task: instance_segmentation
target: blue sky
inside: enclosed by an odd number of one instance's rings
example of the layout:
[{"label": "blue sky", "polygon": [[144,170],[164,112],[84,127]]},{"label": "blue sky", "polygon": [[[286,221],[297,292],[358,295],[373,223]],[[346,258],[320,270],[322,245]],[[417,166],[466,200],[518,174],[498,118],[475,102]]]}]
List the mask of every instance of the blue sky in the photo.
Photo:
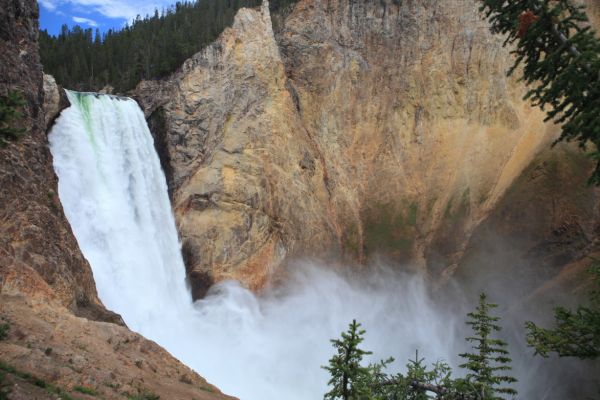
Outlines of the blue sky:
[{"label": "blue sky", "polygon": [[173,4],[176,0],[57,0],[39,0],[40,16],[40,28],[48,30],[49,34],[57,35],[60,31],[61,25],[66,24],[71,27],[78,24],[84,28],[100,29],[102,33],[110,29],[120,29],[126,21],[130,21],[138,15],[153,14],[155,9],[161,10]]}]

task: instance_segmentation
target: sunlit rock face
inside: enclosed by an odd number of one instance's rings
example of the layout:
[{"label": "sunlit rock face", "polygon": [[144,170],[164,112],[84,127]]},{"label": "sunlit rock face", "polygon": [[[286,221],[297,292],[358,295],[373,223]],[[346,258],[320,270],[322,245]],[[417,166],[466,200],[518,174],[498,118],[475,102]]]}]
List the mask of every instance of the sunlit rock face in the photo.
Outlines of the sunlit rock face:
[{"label": "sunlit rock face", "polygon": [[338,219],[344,226],[342,240],[346,250],[361,260],[378,251],[398,260],[443,268],[457,260],[472,230],[491,208],[540,147],[546,145],[554,131],[541,123],[542,115],[522,102],[523,88],[504,76],[512,61],[498,36],[492,36],[478,13],[476,1],[363,2],[359,1],[302,2],[288,19],[279,37],[288,72],[294,82],[300,100],[301,117],[326,155],[330,177],[334,176],[338,186],[332,196]]},{"label": "sunlit rock face", "polygon": [[503,37],[493,36],[478,11],[476,0],[412,1],[301,0],[273,33],[267,5],[258,10],[241,9],[233,23],[212,46],[188,60],[177,74],[162,82],[142,82],[135,92],[148,117],[169,182],[189,276],[197,298],[212,281],[235,277],[256,289],[287,260],[300,256],[314,256],[348,262],[367,262],[380,256],[398,263],[426,268],[436,276],[447,276],[459,265],[473,232],[542,149],[547,149],[559,130],[543,122],[544,114],[522,100],[526,88],[504,74],[513,63],[508,50],[502,47]]},{"label": "sunlit rock face", "polygon": [[240,9],[231,29],[227,29],[218,41],[186,62],[179,73],[161,87],[162,97],[157,100],[155,82],[142,83],[138,89],[138,98],[150,116],[150,124],[155,134],[161,157],[169,178],[174,208],[183,245],[183,251],[195,297],[201,296],[203,291],[214,279],[239,278],[254,288],[262,286],[268,277],[288,256],[310,248],[317,253],[330,248],[337,238],[336,214],[331,207],[326,166],[317,144],[310,136],[297,111],[271,25],[267,4],[260,10]]}]

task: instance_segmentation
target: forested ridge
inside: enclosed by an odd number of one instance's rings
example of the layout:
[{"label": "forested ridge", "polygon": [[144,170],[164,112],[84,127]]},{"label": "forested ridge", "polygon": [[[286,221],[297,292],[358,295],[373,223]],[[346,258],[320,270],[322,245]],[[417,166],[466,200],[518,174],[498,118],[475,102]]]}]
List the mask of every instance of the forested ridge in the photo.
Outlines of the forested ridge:
[{"label": "forested ridge", "polygon": [[[133,88],[140,80],[161,78],[173,72],[188,58],[215,40],[222,31],[231,24],[238,9],[244,7],[258,7],[262,0],[199,0],[193,1],[177,2],[174,6],[162,11],[156,10],[152,16],[138,17],[120,30],[110,30],[101,35],[99,30],[86,29],[76,26],[70,29],[64,24],[59,35],[51,36],[44,29],[40,34],[40,53],[45,72],[54,76],[58,83],[69,89],[96,91],[108,86],[121,93]],[[276,0],[270,2],[270,7],[273,12],[281,11],[296,0]]]}]

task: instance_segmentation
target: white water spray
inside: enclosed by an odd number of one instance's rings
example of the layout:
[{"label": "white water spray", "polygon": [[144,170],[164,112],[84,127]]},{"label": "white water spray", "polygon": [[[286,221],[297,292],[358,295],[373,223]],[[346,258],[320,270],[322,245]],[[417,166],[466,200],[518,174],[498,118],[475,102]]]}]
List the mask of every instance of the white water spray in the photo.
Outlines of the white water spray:
[{"label": "white water spray", "polygon": [[333,352],[329,339],[338,337],[354,317],[367,329],[365,348],[374,351],[373,361],[393,355],[402,366],[417,348],[432,362],[441,357],[451,362],[456,350],[455,326],[451,317],[435,309],[419,279],[382,273],[355,281],[343,278],[337,274],[305,263],[297,267],[287,283],[277,290],[258,297],[234,282],[226,282],[213,287],[206,298],[193,304],[185,282],[185,272],[164,178],[143,113],[134,101],[109,96],[68,92],[72,107],[63,111],[50,134],[50,144],[59,181],[59,195],[82,252],[91,264],[100,297],[108,308],[121,314],[130,328],[157,342],[225,392],[246,400],[295,399],[302,400],[322,398],[328,378],[327,372],[319,367],[326,364]]}]

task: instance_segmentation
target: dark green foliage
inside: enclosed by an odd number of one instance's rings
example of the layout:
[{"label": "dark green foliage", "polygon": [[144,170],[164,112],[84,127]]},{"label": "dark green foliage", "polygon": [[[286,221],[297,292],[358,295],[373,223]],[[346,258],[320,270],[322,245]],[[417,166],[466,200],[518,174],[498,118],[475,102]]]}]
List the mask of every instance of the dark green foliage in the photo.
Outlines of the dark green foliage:
[{"label": "dark green foliage", "polygon": [[591,143],[596,146],[596,151],[590,155],[598,161],[597,167],[590,179],[591,184],[600,185],[600,42],[589,26],[587,17],[581,6],[575,5],[569,0],[558,0],[550,2],[546,0],[507,1],[503,0],[481,0],[483,4],[481,7],[492,24],[492,32],[507,34],[506,43],[515,44],[516,61],[509,74],[513,73],[520,64],[523,68],[522,79],[531,87],[526,96],[536,105],[546,110],[547,119],[562,125],[562,134],[557,141],[569,141],[576,140],[582,148]]},{"label": "dark green foliage", "polygon": [[[67,400],[74,400],[71,396],[62,389],[58,387],[48,383],[43,380],[28,373],[17,370],[15,367],[1,360],[0,361],[0,377],[5,377],[5,373],[12,374],[12,375],[38,387],[45,389],[48,393],[56,395],[58,399]],[[4,388],[2,384],[4,379],[0,379],[0,400],[6,399],[8,397],[2,397],[7,395],[10,388]]]},{"label": "dark green foliage", "polygon": [[47,384],[43,379],[37,378],[33,378],[33,384],[41,388],[46,388]]},{"label": "dark green foliage", "polygon": [[40,52],[45,71],[53,75],[59,83],[66,87],[81,90],[97,90],[107,85],[113,86],[117,91],[122,92],[132,88],[142,79],[160,78],[174,71],[188,58],[216,38],[225,27],[230,25],[238,8],[245,6],[253,7],[260,4],[258,0],[204,0],[196,2],[179,2],[160,13],[157,9],[153,16],[139,17],[120,31],[110,30],[101,36],[98,30],[86,29],[76,26],[71,30],[65,25],[58,37],[53,37],[42,31],[40,35]]},{"label": "dark green foliage", "polygon": [[73,388],[73,390],[81,393],[91,395],[95,395],[97,394],[96,390],[90,387],[85,386],[81,386],[75,385]]},{"label": "dark green foliage", "polygon": [[18,139],[25,130],[25,129],[19,127],[15,127],[23,117],[23,115],[20,111],[20,109],[25,103],[25,102],[21,94],[17,91],[13,90],[6,95],[0,96],[0,147],[4,147],[11,141]]},{"label": "dark green foliage", "polygon": [[473,353],[459,354],[466,362],[459,366],[468,370],[466,381],[471,383],[480,399],[484,400],[503,399],[499,395],[505,394],[510,395],[516,395],[516,390],[502,385],[516,382],[515,378],[504,374],[512,368],[508,365],[511,361],[507,348],[507,343],[503,340],[492,338],[492,334],[502,329],[497,323],[500,318],[490,315],[491,310],[497,307],[497,304],[488,303],[485,293],[481,293],[478,305],[475,311],[467,314],[469,319],[466,323],[471,326],[474,335],[465,339],[472,344]]},{"label": "dark green foliage", "polygon": [[[446,363],[439,361],[434,363],[429,369],[425,363],[425,359],[420,357],[416,351],[414,360],[410,360],[406,366],[407,370],[406,375],[398,374],[389,376],[383,373],[379,365],[371,366],[374,372],[373,389],[373,400],[418,400],[441,399],[451,400],[466,399],[470,399],[468,392],[463,390],[459,385],[460,380],[456,380],[451,377],[451,369]],[[380,366],[385,367],[384,362]]]},{"label": "dark green foliage", "polygon": [[269,2],[270,10],[274,12],[279,12],[277,11],[288,9],[299,0],[270,0]]},{"label": "dark green foliage", "polygon": [[561,357],[575,357],[583,359],[597,359],[600,355],[600,262],[596,261],[589,271],[594,275],[596,289],[591,293],[589,306],[579,306],[574,312],[562,306],[555,309],[555,329],[540,328],[532,322],[526,322],[528,344],[535,348],[535,353],[546,357],[552,352],[556,353]]},{"label": "dark green foliage", "polygon": [[0,361],[0,371],[2,371],[7,372],[12,374],[16,374],[17,372],[15,368],[9,364],[1,360]]},{"label": "dark green foliage", "polygon": [[328,383],[331,388],[329,392],[325,394],[325,399],[341,399],[345,400],[352,399],[354,400],[371,398],[371,371],[369,367],[362,366],[361,362],[364,356],[372,353],[359,348],[360,343],[363,341],[364,330],[360,329],[361,324],[353,320],[347,331],[341,334],[341,339],[335,339],[331,340],[334,348],[338,351],[329,361],[329,366],[323,367],[330,372],[331,378]]},{"label": "dark green foliage", "polygon": [[382,360],[378,363],[365,366],[361,364],[363,356],[371,353],[358,347],[363,340],[364,331],[357,322],[353,321],[346,332],[342,333],[342,338],[332,342],[338,353],[330,359],[329,366],[323,368],[327,369],[331,375],[329,383],[331,390],[325,395],[325,399],[362,400],[425,400],[434,399],[457,400],[476,400],[475,386],[469,381],[465,379],[455,379],[451,377],[452,370],[446,363],[438,361],[428,368],[424,361],[416,351],[414,360],[408,361],[406,374],[387,374],[385,371],[393,359]]},{"label": "dark green foliage", "polygon": [[[45,72],[53,75],[60,84],[67,88],[79,90],[98,90],[108,85],[122,93],[134,87],[140,80],[161,78],[175,71],[187,59],[215,40],[222,31],[231,24],[238,9],[242,7],[258,7],[262,0],[202,0],[178,2],[174,6],[160,12],[156,10],[152,16],[139,17],[120,31],[109,30],[101,36],[98,30],[84,29],[76,25],[72,30],[65,25],[57,37],[50,36],[46,31],[40,32],[40,53]],[[278,0],[271,8],[287,7],[296,0]]]},{"label": "dark green foliage", "polygon": [[0,323],[0,340],[3,340],[7,338],[10,330],[10,323],[6,320],[3,317]]}]

